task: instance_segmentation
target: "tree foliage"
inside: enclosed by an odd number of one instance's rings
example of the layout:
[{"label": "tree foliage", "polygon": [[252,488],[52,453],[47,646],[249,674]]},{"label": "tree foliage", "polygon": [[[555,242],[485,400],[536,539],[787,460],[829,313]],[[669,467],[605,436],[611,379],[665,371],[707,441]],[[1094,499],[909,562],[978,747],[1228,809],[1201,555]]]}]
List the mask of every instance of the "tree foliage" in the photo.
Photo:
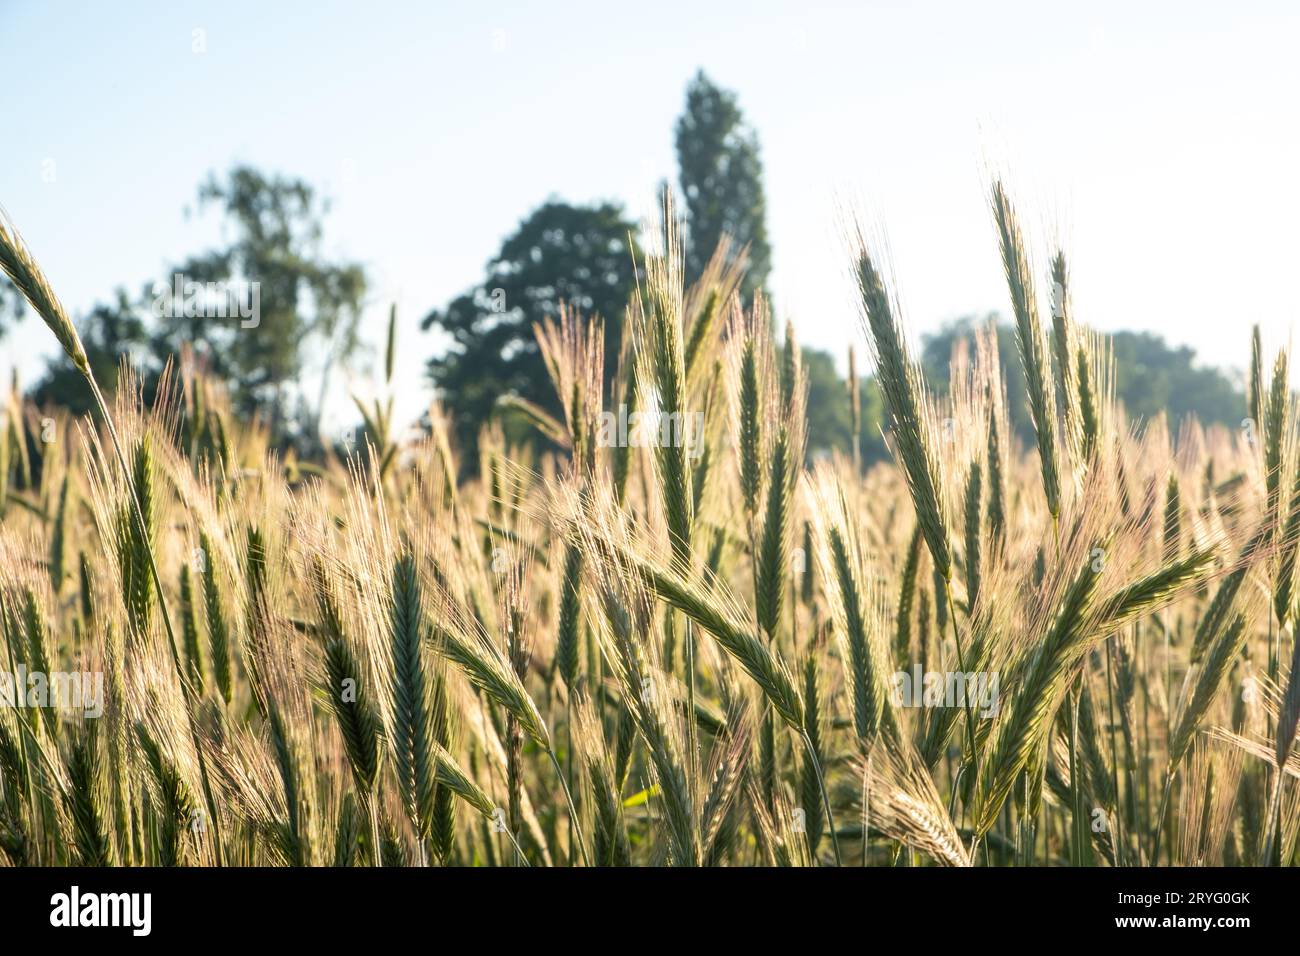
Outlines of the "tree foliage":
[{"label": "tree foliage", "polygon": [[[111,302],[98,304],[80,320],[78,330],[94,376],[109,395],[116,391],[122,360],[141,370],[145,379],[143,384],[147,393],[151,393],[160,366],[152,352],[152,342],[138,303],[133,302],[125,289],[119,288]],[[89,415],[95,410],[94,400],[84,375],[75,368],[64,352],[59,352],[32,389],[29,397],[38,406],[58,405],[77,415]]]},{"label": "tree foliage", "polygon": [[453,411],[462,448],[472,448],[479,427],[490,418],[498,398],[511,393],[558,413],[553,391],[534,337],[533,324],[558,315],[563,304],[588,317],[603,318],[606,332],[606,385],[617,365],[624,311],[636,282],[636,263],[642,258],[634,238],[634,226],[625,219],[621,206],[611,203],[583,206],[550,200],[528,215],[487,264],[484,279],[439,310],[432,311],[423,319],[422,328],[439,330],[449,340],[443,350],[428,362],[428,374],[445,404]]},{"label": "tree foliage", "polygon": [[[852,448],[852,426],[848,382],[838,373],[833,355],[829,352],[805,347],[802,351],[804,367],[808,383],[807,413],[808,417],[808,456],[812,458],[836,450],[849,454]],[[879,391],[873,379],[865,378],[859,382],[861,407],[859,440],[864,463],[876,462],[885,456],[886,450],[881,431],[883,407]]]},{"label": "tree foliage", "polygon": [[9,326],[13,323],[21,320],[25,312],[25,302],[21,294],[6,277],[0,276],[0,339],[3,339]]},{"label": "tree foliage", "polygon": [[764,290],[771,267],[771,251],[767,233],[761,163],[756,132],[746,124],[735,94],[718,87],[700,70],[687,88],[685,110],[678,120],[675,135],[680,181],[687,222],[686,264],[689,281],[699,277],[723,236],[730,236],[738,249],[747,245],[749,266],[741,290],[747,302],[756,290]]},{"label": "tree foliage", "polygon": [[[352,356],[359,345],[358,326],[367,283],[364,267],[354,262],[332,262],[322,257],[320,246],[322,221],[330,208],[305,181],[237,165],[223,179],[213,176],[199,189],[199,210],[217,206],[225,217],[225,231],[232,235],[228,245],[191,257],[173,270],[194,282],[258,283],[260,312],[255,322],[239,318],[215,318],[174,313],[162,317],[158,333],[164,345],[174,352],[182,342],[191,341],[215,373],[230,383],[235,409],[242,414],[263,413],[278,431],[286,430],[290,386],[301,381],[310,356],[319,360],[320,392],[311,414],[317,423],[332,369]],[[153,289],[156,297],[172,280],[170,276]]]},{"label": "tree foliage", "polygon": [[[1149,332],[1121,331],[1107,335],[1115,358],[1116,393],[1134,424],[1165,411],[1174,428],[1186,416],[1195,415],[1201,422],[1237,425],[1246,413],[1244,396],[1238,386],[1219,368],[1198,365],[1192,348],[1169,346],[1161,336]],[[995,315],[982,318],[966,317],[950,322],[939,331],[923,337],[922,360],[929,380],[942,391],[947,389],[948,365],[956,340],[972,336],[991,319],[996,321],[1000,361],[1007,381],[1008,412],[1013,430],[1026,442],[1034,441],[1031,418],[1025,399],[1024,375],[1012,328]]]}]

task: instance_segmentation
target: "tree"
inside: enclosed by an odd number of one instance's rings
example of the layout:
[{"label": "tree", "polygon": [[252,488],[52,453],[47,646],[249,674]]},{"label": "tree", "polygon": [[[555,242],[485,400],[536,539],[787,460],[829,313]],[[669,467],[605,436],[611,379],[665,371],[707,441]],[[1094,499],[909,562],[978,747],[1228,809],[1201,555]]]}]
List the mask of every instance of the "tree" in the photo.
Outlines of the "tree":
[{"label": "tree", "polygon": [[[1222,369],[1196,366],[1194,351],[1187,347],[1170,347],[1160,336],[1147,332],[1121,331],[1106,336],[1115,356],[1115,392],[1134,424],[1164,411],[1174,429],[1188,415],[1194,415],[1204,424],[1217,423],[1236,426],[1246,414],[1244,395]],[[1033,443],[1032,421],[1027,406],[1024,375],[1012,328],[993,315],[980,320],[967,316],[946,324],[939,332],[923,337],[922,360],[929,382],[942,393],[948,386],[948,365],[956,339],[971,336],[992,318],[997,324],[999,358],[1007,382],[1008,410],[1012,427],[1026,443]]]},{"label": "tree", "polygon": [[1011,428],[1027,442],[1032,444],[1034,432],[1026,398],[1026,387],[1023,368],[1019,355],[1014,330],[994,312],[983,317],[967,316],[946,323],[938,332],[922,335],[921,362],[930,385],[941,394],[946,394],[948,389],[949,366],[954,346],[959,339],[967,339],[973,345],[976,333],[993,321],[997,334],[999,361],[1005,381],[1008,401],[1007,410]]},{"label": "tree", "polygon": [[25,301],[17,289],[6,277],[0,276],[0,340],[4,337],[9,323],[21,320],[25,312]]},{"label": "tree", "polygon": [[697,280],[725,233],[741,248],[748,244],[749,267],[741,287],[745,302],[751,301],[754,292],[765,288],[770,268],[771,255],[765,219],[765,202],[757,134],[745,123],[735,94],[715,86],[701,70],[687,87],[685,110],[676,124],[676,147],[687,229],[686,262],[688,283]]},{"label": "tree", "polygon": [[[847,380],[838,374],[832,353],[805,347],[801,350],[808,384],[807,412],[808,416],[807,449],[810,460],[835,449],[847,455],[852,452],[852,424]],[[883,404],[874,379],[866,378],[860,380],[860,431],[859,438],[863,461],[869,463],[882,459],[888,453],[882,436]]]},{"label": "tree", "polygon": [[[116,390],[121,361],[125,358],[144,375],[146,393],[150,393],[157,376],[158,363],[147,361],[151,341],[139,306],[131,301],[125,290],[118,288],[114,302],[96,305],[79,323],[79,332],[94,376],[106,393],[111,395]],[[66,355],[61,351],[50,362],[43,376],[31,390],[30,398],[38,406],[59,405],[78,415],[90,415],[96,406],[83,374],[74,367]]]},{"label": "tree", "polygon": [[[234,237],[228,246],[193,257],[177,266],[172,277],[154,287],[154,313],[159,317],[161,341],[174,352],[183,341],[192,341],[216,374],[229,382],[234,409],[241,415],[265,414],[278,435],[289,433],[290,386],[301,381],[308,355],[319,355],[319,393],[308,423],[315,430],[304,440],[314,442],[333,367],[353,355],[359,343],[358,326],[367,283],[364,267],[355,263],[325,261],[319,251],[322,221],[329,208],[305,182],[239,165],[222,180],[213,176],[199,189],[199,210],[219,206]],[[183,289],[187,281],[207,290],[192,299]],[[183,277],[178,290],[176,276]]]},{"label": "tree", "polygon": [[1117,392],[1132,419],[1152,416],[1165,411],[1173,428],[1188,415],[1195,415],[1204,423],[1220,423],[1237,427],[1246,414],[1245,399],[1239,388],[1218,368],[1196,366],[1195,353],[1190,347],[1169,347],[1161,336],[1147,332],[1121,331],[1110,336],[1117,368]]},{"label": "tree", "polygon": [[606,334],[606,386],[617,365],[624,311],[636,282],[636,263],[642,258],[633,238],[634,226],[626,220],[620,206],[610,203],[582,207],[550,200],[527,217],[488,263],[483,281],[422,320],[423,329],[437,328],[451,338],[449,348],[428,362],[428,374],[455,418],[458,441],[467,452],[473,449],[479,427],[489,418],[499,397],[510,392],[559,414],[559,409],[533,334],[533,323],[558,316],[562,303],[588,317],[602,317]]}]

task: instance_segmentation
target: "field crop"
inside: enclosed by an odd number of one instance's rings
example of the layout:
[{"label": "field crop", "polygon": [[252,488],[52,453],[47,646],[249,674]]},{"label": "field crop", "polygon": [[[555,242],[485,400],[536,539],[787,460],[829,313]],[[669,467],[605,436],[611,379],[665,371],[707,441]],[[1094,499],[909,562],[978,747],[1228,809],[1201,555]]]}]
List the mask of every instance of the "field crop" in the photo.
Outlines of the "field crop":
[{"label": "field crop", "polygon": [[1240,429],[1125,417],[1105,340],[1073,316],[1065,253],[1027,249],[1011,198],[999,182],[989,193],[1036,439],[1027,449],[1013,435],[992,331],[958,346],[942,396],[927,383],[910,344],[897,292],[856,226],[845,254],[860,289],[860,326],[885,405],[891,461],[866,468],[855,453],[805,459],[806,383],[792,328],[777,336],[765,301],[741,302],[739,270],[715,263],[688,288],[673,227],[663,227],[624,317],[621,360],[607,376],[603,324],[572,312],[535,330],[563,415],[506,398],[535,425],[536,441],[508,442],[499,424],[482,430],[475,463],[463,461],[450,436],[456,410],[434,404],[418,437],[402,434],[383,398],[365,407],[365,441],[314,462],[277,455],[262,423],[234,419],[221,387],[191,354],[180,355],[147,408],[129,375],[114,396],[103,396],[54,289],[10,225],[0,227],[0,263],[94,390],[99,413],[81,420],[8,400],[0,453],[0,851],[9,865],[586,866],[1281,865],[1293,862],[1300,825],[1295,567],[1300,528],[1300,460],[1285,351],[1270,364],[1255,334],[1247,419]]}]

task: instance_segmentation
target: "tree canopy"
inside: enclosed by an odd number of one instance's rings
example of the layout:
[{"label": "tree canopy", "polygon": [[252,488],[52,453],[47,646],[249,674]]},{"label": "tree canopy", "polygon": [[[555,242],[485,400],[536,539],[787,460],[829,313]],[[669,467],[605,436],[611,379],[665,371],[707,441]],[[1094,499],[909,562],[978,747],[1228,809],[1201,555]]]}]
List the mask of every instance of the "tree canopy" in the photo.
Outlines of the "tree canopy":
[{"label": "tree canopy", "polygon": [[[126,290],[119,288],[112,302],[98,304],[78,322],[78,329],[92,372],[103,389],[111,394],[117,386],[121,362],[125,357],[130,365],[140,368],[146,377],[146,391],[150,391],[159,366],[152,351],[154,343],[146,327],[139,304],[132,301]],[[90,414],[95,408],[94,399],[83,374],[75,368],[65,354],[60,351],[31,391],[31,398],[38,406],[59,405],[78,415]]]},{"label": "tree canopy", "polygon": [[[126,356],[141,376],[146,393],[150,393],[165,362],[187,343],[194,344],[196,358],[228,384],[235,411],[244,416],[263,415],[277,439],[310,451],[318,444],[319,418],[332,367],[348,359],[359,345],[358,324],[368,281],[359,263],[326,261],[319,250],[322,222],[329,208],[304,181],[238,165],[222,178],[211,176],[198,191],[199,210],[217,206],[224,215],[229,244],[185,259],[155,283],[144,285],[136,298],[119,287],[112,302],[98,304],[77,323],[96,378],[109,389],[116,383],[119,363]],[[62,353],[53,358],[32,392],[36,402],[58,404],[82,414],[92,409],[91,397],[80,375]],[[313,364],[321,379],[314,405],[303,394],[304,374]]]},{"label": "tree canopy", "polygon": [[[1116,393],[1134,423],[1165,411],[1172,426],[1191,414],[1204,423],[1238,424],[1246,413],[1244,394],[1222,369],[1197,365],[1193,349],[1168,345],[1161,336],[1148,332],[1118,331],[1107,336],[1115,357]],[[1032,424],[1025,396],[1024,374],[1012,327],[994,315],[978,319],[972,316],[950,322],[939,331],[922,337],[922,361],[929,381],[942,392],[947,388],[948,366],[954,344],[960,337],[972,337],[976,330],[992,319],[997,325],[999,358],[1007,382],[1008,412],[1013,429],[1027,442],[1033,441]]]},{"label": "tree canopy", "polygon": [[766,225],[762,169],[756,132],[746,124],[735,94],[718,87],[700,70],[687,88],[685,110],[676,123],[675,139],[687,231],[685,251],[688,282],[700,276],[724,235],[732,237],[737,249],[749,245],[749,267],[742,284],[742,294],[747,303],[756,291],[765,288],[771,266],[771,254]]},{"label": "tree canopy", "polygon": [[574,205],[552,199],[533,211],[503,243],[497,254],[487,263],[483,280],[422,320],[422,328],[440,330],[449,340],[447,347],[427,363],[429,377],[455,417],[459,441],[466,450],[474,447],[478,427],[489,418],[499,397],[512,393],[554,412],[560,412],[532,331],[534,324],[559,315],[562,303],[589,318],[603,318],[606,335],[606,384],[616,368],[625,308],[636,283],[636,263],[642,259],[634,237],[635,228],[618,204]]},{"label": "tree canopy", "polygon": [[0,340],[4,337],[10,324],[19,320],[23,317],[25,310],[25,302],[21,294],[6,277],[0,274]]},{"label": "tree canopy", "polygon": [[[354,353],[359,343],[358,327],[368,279],[362,266],[354,262],[329,262],[320,253],[321,223],[330,206],[304,181],[237,165],[223,179],[213,176],[199,189],[199,211],[215,206],[222,210],[231,239],[226,246],[192,256],[172,271],[196,283],[227,283],[238,297],[255,282],[260,315],[217,318],[174,308],[160,310],[158,334],[169,352],[188,340],[219,375],[230,383],[233,406],[242,414],[264,413],[277,431],[288,430],[289,385],[300,383],[310,355],[319,357],[319,396],[309,415],[317,426],[332,369]],[[156,303],[174,281],[171,275],[153,289]]]},{"label": "tree canopy", "polygon": [[[833,355],[829,352],[806,347],[801,350],[808,383],[807,413],[808,417],[808,454],[810,458],[836,450],[849,454],[852,448],[852,422],[848,383],[838,372]],[[866,378],[859,381],[860,406],[859,445],[864,463],[879,460],[887,453],[881,431],[883,407],[880,395],[873,379]]]}]

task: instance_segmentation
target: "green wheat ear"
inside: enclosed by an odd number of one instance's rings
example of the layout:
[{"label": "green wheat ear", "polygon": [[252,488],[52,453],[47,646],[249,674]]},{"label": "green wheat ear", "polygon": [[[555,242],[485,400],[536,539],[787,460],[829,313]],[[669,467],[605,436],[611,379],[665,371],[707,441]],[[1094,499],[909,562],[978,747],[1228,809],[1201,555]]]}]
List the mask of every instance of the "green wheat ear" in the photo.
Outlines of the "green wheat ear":
[{"label": "green wheat ear", "polygon": [[1005,498],[1006,492],[1006,481],[1004,475],[1002,440],[999,429],[998,419],[995,414],[989,414],[988,419],[987,454],[988,470],[988,490],[987,521],[991,552],[1001,553],[1006,545],[1007,523]]},{"label": "green wheat ear", "polygon": [[421,650],[423,619],[421,589],[414,557],[408,552],[400,556],[393,566],[390,637],[392,669],[393,724],[391,738],[400,793],[407,813],[421,841],[426,839],[432,818],[435,774],[432,752],[432,724],[424,659]]},{"label": "green wheat ear", "polygon": [[871,641],[868,632],[870,621],[857,562],[840,527],[832,527],[826,533],[833,579],[840,595],[836,610],[843,618],[842,630],[850,652],[844,657],[855,729],[859,740],[872,740],[879,728],[884,707],[884,696],[871,650]]},{"label": "green wheat ear", "polygon": [[324,644],[323,652],[327,691],[357,788],[365,799],[369,799],[377,783],[380,767],[380,721],[372,703],[372,690],[369,686],[369,678],[359,665],[345,631],[337,598],[323,563],[317,558],[312,565],[312,581],[316,595]]},{"label": "green wheat ear", "polygon": [[981,545],[983,517],[982,486],[982,468],[977,460],[971,466],[967,480],[965,500],[965,561],[967,600],[970,608],[974,610],[979,595],[981,576]]},{"label": "green wheat ear", "polygon": [[911,626],[913,614],[913,605],[916,595],[923,541],[919,525],[913,533],[907,550],[903,568],[895,617],[896,621],[894,648],[895,659],[901,662],[907,662],[911,640]]},{"label": "green wheat ear", "polygon": [[73,831],[73,846],[79,866],[113,866],[113,852],[107,829],[98,738],[95,722],[91,722],[72,742],[66,760],[68,782],[64,800]]},{"label": "green wheat ear", "polygon": [[944,482],[922,374],[910,354],[883,279],[870,255],[864,248],[858,253],[857,274],[863,313],[877,368],[877,380],[885,400],[893,437],[921,527],[937,573],[945,582],[951,579],[952,567],[948,520],[943,492]]},{"label": "green wheat ear", "polygon": [[189,565],[182,565],[179,582],[181,623],[189,676],[198,694],[202,695],[205,684],[205,670],[202,649],[198,634],[193,587]]},{"label": "green wheat ear", "polygon": [[203,533],[200,538],[200,552],[203,557],[200,573],[205,613],[214,678],[223,699],[228,704],[233,700],[233,680],[231,643],[216,572],[216,557],[207,534]]},{"label": "green wheat ear", "polygon": [[1278,353],[1275,361],[1271,385],[1265,410],[1264,429],[1265,475],[1268,513],[1273,519],[1277,515],[1291,400],[1288,367],[1288,353],[1284,350]]},{"label": "green wheat ear", "polygon": [[778,431],[772,450],[767,486],[767,498],[756,572],[756,609],[759,626],[770,639],[776,635],[784,602],[786,570],[788,566],[790,509],[798,472],[788,431],[783,426]]},{"label": "green wheat ear", "polygon": [[752,517],[757,511],[762,478],[761,474],[762,422],[760,416],[760,395],[758,345],[754,336],[748,336],[745,342],[740,371],[740,432],[739,436],[741,488],[747,514]]},{"label": "green wheat ear", "polygon": [[1045,336],[1040,321],[1032,274],[1017,217],[1002,183],[995,182],[991,200],[1015,322],[1016,335],[1025,375],[1029,405],[1039,452],[1043,484],[1049,511],[1054,519],[1060,515],[1060,486],[1055,393],[1046,351]]},{"label": "green wheat ear", "polygon": [[277,829],[275,834],[280,850],[292,866],[311,866],[313,861],[313,842],[309,816],[309,793],[304,786],[301,756],[278,703],[274,698],[268,698],[266,710],[272,747],[287,812],[286,818]]},{"label": "green wheat ear", "polygon": [[[440,783],[435,790],[430,842],[439,861],[445,864],[450,861],[455,847],[456,817],[455,793],[450,786]],[[450,754],[454,744],[453,712],[445,673],[440,670],[435,673],[432,700],[433,735],[435,744],[435,758],[439,759],[442,754]],[[440,781],[445,772],[439,764]]]},{"label": "green wheat ear", "polygon": [[188,787],[175,764],[164,754],[143,723],[137,722],[135,732],[150,771],[156,800],[159,826],[158,866],[176,866],[182,863],[184,855],[184,839],[197,807]]},{"label": "green wheat ear", "polygon": [[712,288],[709,292],[704,304],[692,325],[690,335],[687,342],[685,360],[687,377],[690,378],[700,352],[702,344],[708,337],[715,324],[720,311],[720,301],[718,288]]},{"label": "green wheat ear", "polygon": [[852,456],[855,474],[862,471],[861,436],[862,421],[861,416],[861,394],[857,366],[856,351],[851,344],[848,350],[848,370],[846,384],[849,396],[850,427]]},{"label": "green wheat ear", "polygon": [[581,589],[582,555],[579,549],[570,545],[565,547],[563,571],[560,588],[560,605],[556,640],[555,663],[557,670],[569,691],[573,692],[577,683],[579,658],[578,650],[581,619]]},{"label": "green wheat ear", "polygon": [[1168,759],[1168,773],[1172,774],[1184,757],[1195,733],[1227,676],[1231,666],[1244,648],[1247,637],[1246,618],[1238,613],[1211,648],[1195,684],[1190,698],[1170,739]]},{"label": "green wheat ear", "polygon": [[[49,624],[43,607],[34,590],[28,586],[23,593],[23,632],[25,636],[25,647],[19,658],[32,670],[47,674],[51,671],[49,651]],[[34,724],[44,725],[52,736],[58,738],[59,722],[55,712],[32,711]]]},{"label": "green wheat ear", "polygon": [[1047,632],[1028,660],[1017,684],[1017,692],[1009,708],[1005,708],[992,734],[983,773],[984,787],[977,804],[975,826],[977,833],[986,833],[992,826],[1022,771],[1035,760],[1048,736],[1061,691],[1061,680],[1070,670],[1093,628],[1090,609],[1096,602],[1099,574],[1092,568],[1091,552],[1069,584],[1057,605]]},{"label": "green wheat ear", "polygon": [[1181,550],[1182,528],[1181,514],[1182,510],[1180,488],[1177,473],[1171,471],[1166,488],[1164,519],[1163,546],[1163,557],[1166,562],[1176,559]]},{"label": "green wheat ear", "polygon": [[50,578],[53,592],[57,596],[62,589],[66,573],[67,542],[66,537],[69,499],[70,493],[70,472],[65,472],[60,489],[53,527],[50,538],[49,563]]},{"label": "green wheat ear", "polygon": [[1077,456],[1083,447],[1083,426],[1079,404],[1079,386],[1076,382],[1076,349],[1074,345],[1076,334],[1071,314],[1068,266],[1063,252],[1058,249],[1053,258],[1050,269],[1052,288],[1051,316],[1052,320],[1051,342],[1054,356],[1055,388],[1062,401],[1065,431],[1070,448]]}]

